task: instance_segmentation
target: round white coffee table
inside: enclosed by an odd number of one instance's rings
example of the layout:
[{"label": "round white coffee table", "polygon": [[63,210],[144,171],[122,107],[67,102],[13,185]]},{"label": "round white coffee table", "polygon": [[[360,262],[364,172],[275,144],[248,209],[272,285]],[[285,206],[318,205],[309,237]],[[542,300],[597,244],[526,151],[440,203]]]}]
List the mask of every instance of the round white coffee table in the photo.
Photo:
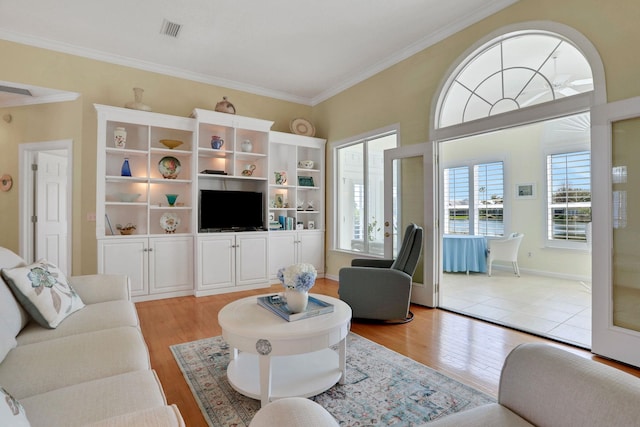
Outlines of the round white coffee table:
[{"label": "round white coffee table", "polygon": [[[346,338],[350,328],[351,308],[341,300],[324,295],[312,294],[310,295],[334,305],[334,312],[305,319],[289,322],[257,304],[257,296],[246,297],[235,301],[222,308],[218,315],[218,320],[222,330],[222,336],[232,349],[230,362],[227,369],[227,377],[232,387],[243,395],[260,400],[263,407],[271,400],[286,397],[310,397],[321,393],[339,382],[344,383],[346,368]],[[329,347],[337,344],[337,352]]]}]

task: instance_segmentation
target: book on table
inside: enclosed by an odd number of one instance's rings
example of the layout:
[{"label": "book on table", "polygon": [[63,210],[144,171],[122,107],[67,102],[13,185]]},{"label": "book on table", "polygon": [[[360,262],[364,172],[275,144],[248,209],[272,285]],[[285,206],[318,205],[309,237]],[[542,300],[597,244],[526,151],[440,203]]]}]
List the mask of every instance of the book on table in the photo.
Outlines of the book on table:
[{"label": "book on table", "polygon": [[317,316],[333,312],[334,308],[333,304],[323,301],[312,296],[309,296],[307,306],[304,312],[296,313],[292,313],[286,304],[286,300],[277,294],[272,295],[262,296],[257,298],[257,304],[288,321],[295,321]]}]

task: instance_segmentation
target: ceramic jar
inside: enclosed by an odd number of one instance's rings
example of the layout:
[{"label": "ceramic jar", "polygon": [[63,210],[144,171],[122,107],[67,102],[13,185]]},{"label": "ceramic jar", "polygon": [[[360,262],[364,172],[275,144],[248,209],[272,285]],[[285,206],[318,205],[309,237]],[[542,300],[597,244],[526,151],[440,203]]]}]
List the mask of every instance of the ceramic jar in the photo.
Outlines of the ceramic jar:
[{"label": "ceramic jar", "polygon": [[248,139],[245,139],[241,144],[241,150],[244,152],[252,152],[253,148],[252,142]]},{"label": "ceramic jar", "polygon": [[119,148],[124,149],[126,144],[127,133],[125,128],[123,127],[116,127],[114,131],[114,144],[116,148]]}]

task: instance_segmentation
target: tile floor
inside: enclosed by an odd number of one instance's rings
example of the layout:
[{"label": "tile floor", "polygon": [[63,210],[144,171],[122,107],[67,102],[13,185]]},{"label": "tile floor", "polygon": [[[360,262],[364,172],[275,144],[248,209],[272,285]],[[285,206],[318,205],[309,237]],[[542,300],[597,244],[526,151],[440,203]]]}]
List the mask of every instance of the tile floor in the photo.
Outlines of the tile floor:
[{"label": "tile floor", "polygon": [[440,307],[486,320],[507,325],[517,329],[558,340],[589,349],[591,348],[591,283],[523,274],[518,279],[511,271],[494,269],[492,277],[478,273],[443,273]]}]

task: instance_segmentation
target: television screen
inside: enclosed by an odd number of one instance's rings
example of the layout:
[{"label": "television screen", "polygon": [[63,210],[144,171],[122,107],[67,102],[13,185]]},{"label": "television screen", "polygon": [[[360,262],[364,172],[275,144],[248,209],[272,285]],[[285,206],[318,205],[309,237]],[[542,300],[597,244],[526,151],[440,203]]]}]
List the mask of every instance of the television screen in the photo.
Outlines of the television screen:
[{"label": "television screen", "polygon": [[263,230],[263,197],[261,192],[237,191],[205,190],[200,190],[199,228],[201,232],[213,231],[236,230]]}]

